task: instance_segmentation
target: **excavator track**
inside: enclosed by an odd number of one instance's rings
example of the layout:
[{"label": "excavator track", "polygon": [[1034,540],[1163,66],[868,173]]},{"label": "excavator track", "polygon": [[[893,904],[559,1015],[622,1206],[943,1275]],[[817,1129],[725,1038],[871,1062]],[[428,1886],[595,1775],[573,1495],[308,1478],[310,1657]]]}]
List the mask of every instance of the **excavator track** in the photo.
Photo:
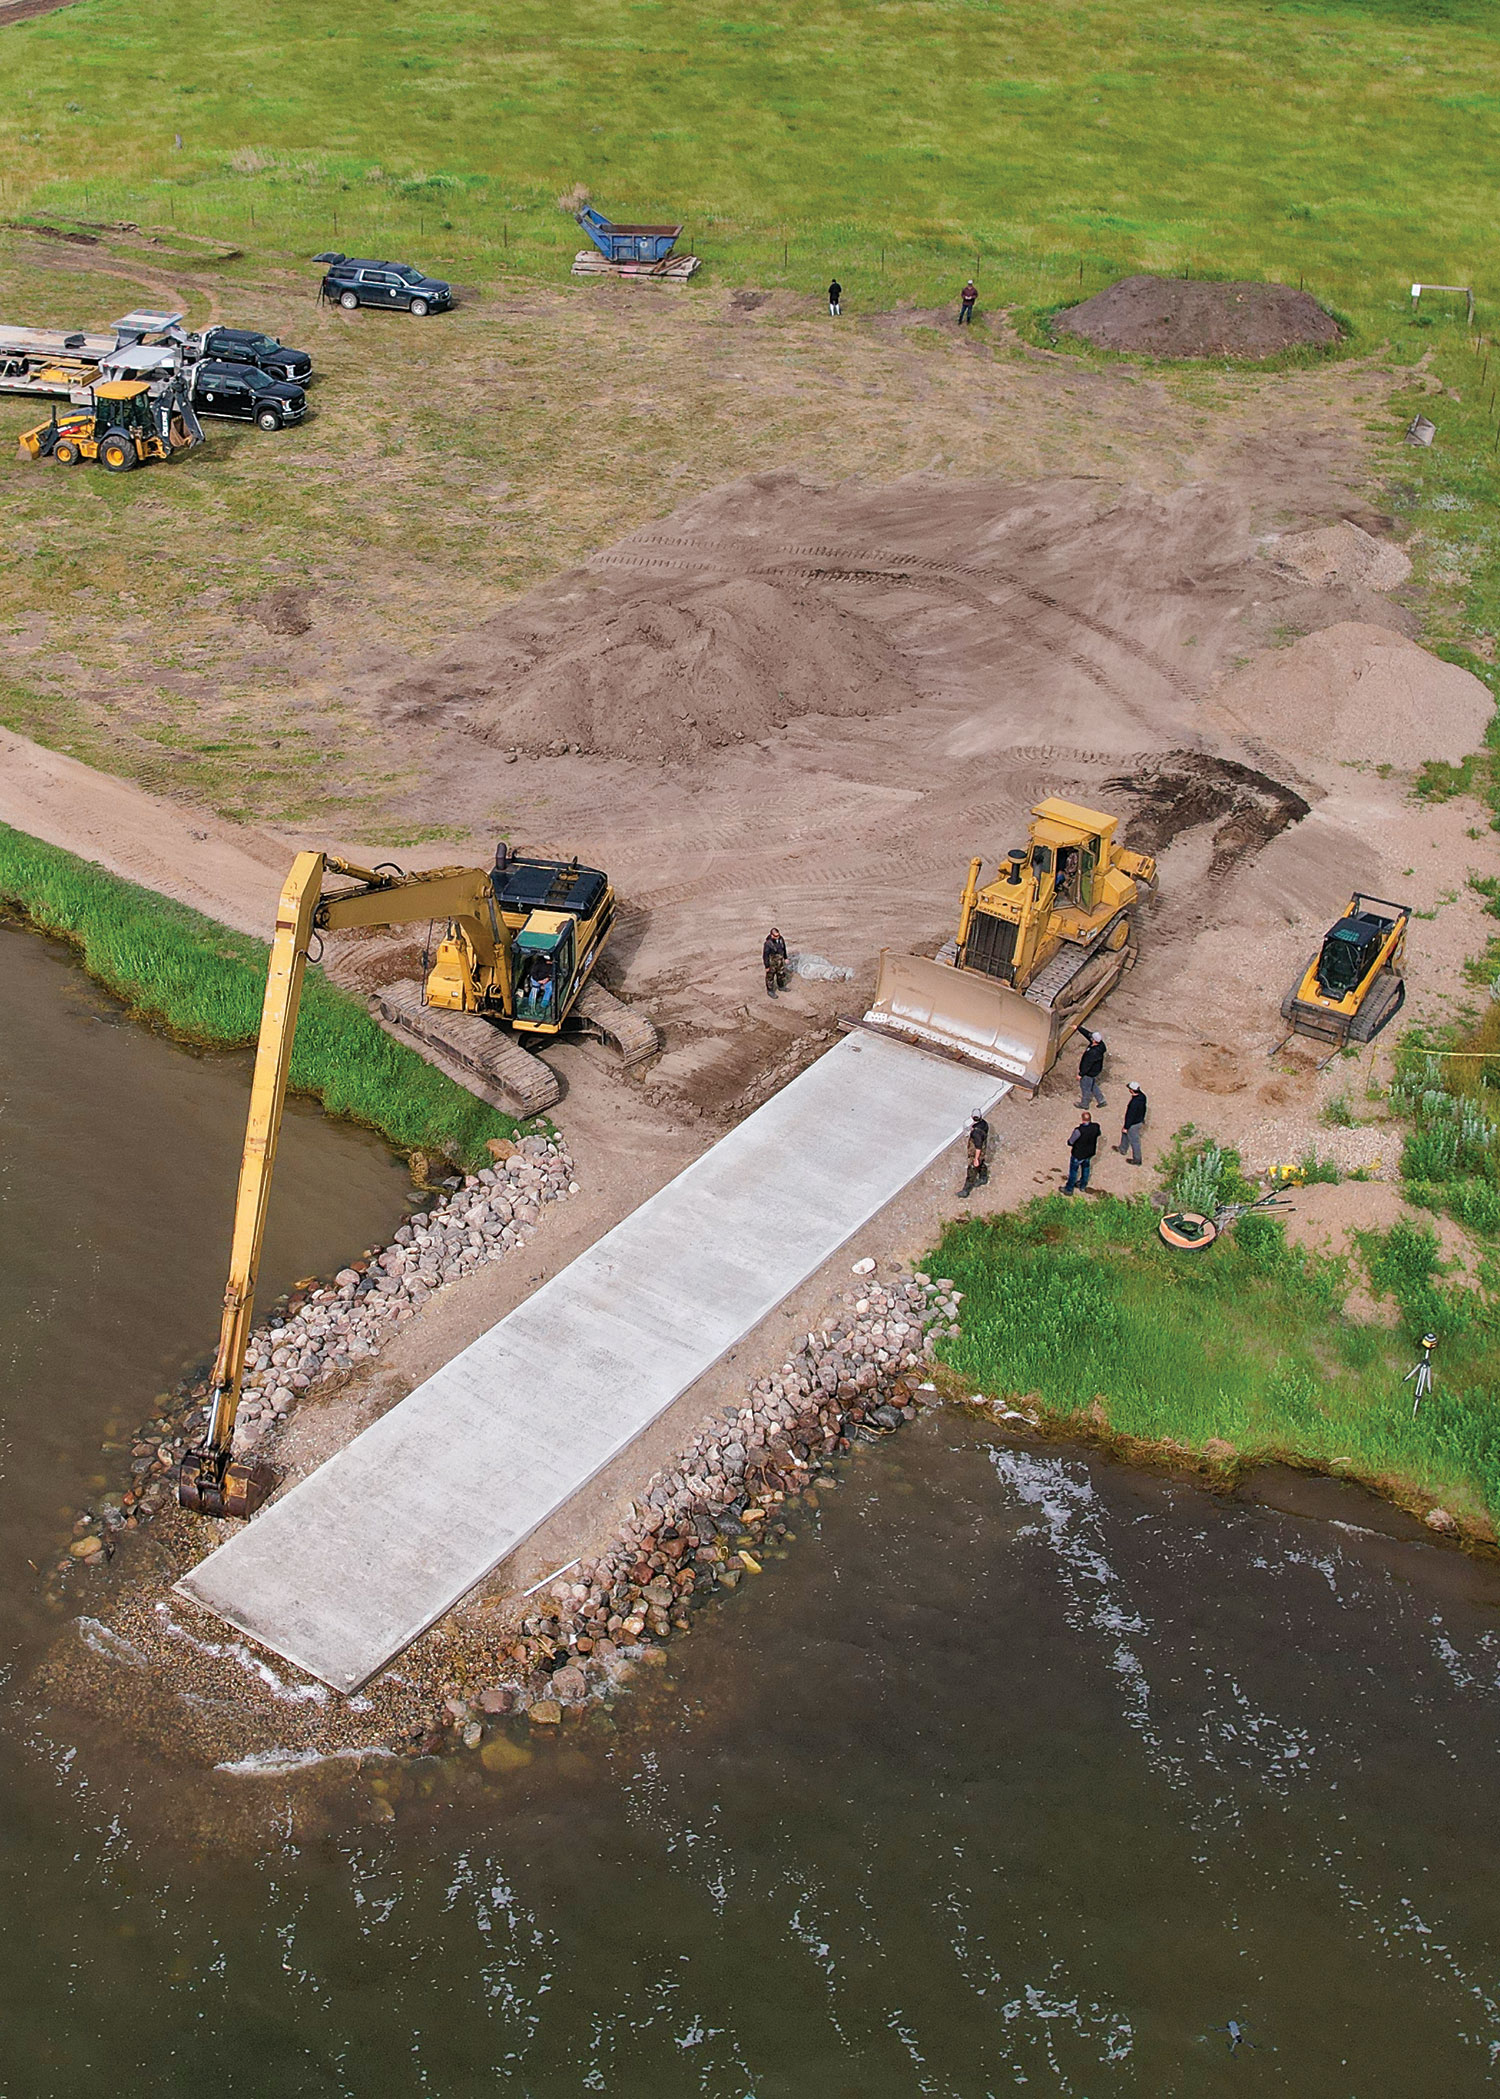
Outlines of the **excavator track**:
[{"label": "excavator track", "polygon": [[553,1106],[561,1096],[561,1084],[546,1064],[523,1048],[501,1028],[475,1015],[438,1010],[423,1004],[421,983],[408,979],[391,984],[371,996],[371,1009],[389,1032],[413,1044],[427,1060],[463,1086],[502,1111],[520,1117],[534,1116]]},{"label": "excavator track", "polygon": [[601,1037],[619,1056],[627,1069],[641,1063],[659,1050],[660,1039],[654,1024],[646,1017],[617,998],[592,977],[575,1003],[571,1013],[588,1031]]}]

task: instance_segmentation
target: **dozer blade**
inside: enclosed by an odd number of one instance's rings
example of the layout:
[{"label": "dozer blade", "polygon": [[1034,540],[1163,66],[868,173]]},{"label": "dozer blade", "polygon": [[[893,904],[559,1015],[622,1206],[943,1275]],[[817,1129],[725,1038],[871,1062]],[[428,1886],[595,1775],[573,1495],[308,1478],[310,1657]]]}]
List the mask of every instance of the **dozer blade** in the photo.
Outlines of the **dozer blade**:
[{"label": "dozer blade", "polygon": [[421,983],[411,979],[399,981],[374,994],[370,1002],[375,1015],[389,1031],[412,1044],[431,1063],[484,1100],[510,1114],[524,1118],[546,1111],[561,1097],[561,1084],[546,1064],[516,1043],[501,1027],[477,1016],[424,1006]]},{"label": "dozer blade", "polygon": [[929,959],[882,950],[874,1002],[864,1016],[864,1025],[926,1049],[945,1054],[1033,1089],[1038,1088],[1052,1058],[1054,1020],[1049,1013],[1007,986]]},{"label": "dozer blade", "polygon": [[575,1002],[572,1013],[590,1032],[599,1035],[619,1056],[627,1068],[637,1065],[656,1053],[660,1046],[659,1034],[650,1019],[624,1003],[603,987],[596,978],[591,978]]}]

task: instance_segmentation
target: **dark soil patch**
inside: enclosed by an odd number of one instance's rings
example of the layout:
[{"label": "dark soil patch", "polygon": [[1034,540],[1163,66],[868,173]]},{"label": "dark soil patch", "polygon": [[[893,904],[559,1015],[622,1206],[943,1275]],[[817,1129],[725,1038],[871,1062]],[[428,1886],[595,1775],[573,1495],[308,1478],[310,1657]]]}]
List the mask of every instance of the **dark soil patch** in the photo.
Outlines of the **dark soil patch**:
[{"label": "dark soil patch", "polygon": [[284,586],[258,599],[251,607],[253,614],[271,634],[286,636],[299,636],[308,632],[312,625],[312,594],[308,589],[291,586]]},{"label": "dark soil patch", "polygon": [[1181,751],[1150,762],[1134,775],[1108,781],[1107,791],[1129,794],[1135,801],[1128,827],[1130,847],[1158,855],[1180,835],[1205,824],[1215,823],[1210,878],[1223,876],[1309,812],[1309,804],[1293,790],[1246,765]]},{"label": "dark soil patch", "polygon": [[1258,359],[1301,346],[1327,346],[1340,340],[1340,325],[1308,293],[1275,283],[1220,283],[1139,275],[1124,279],[1090,299],[1053,317],[1052,326],[1060,334],[1075,334],[1107,350],[1167,357],[1225,356]]}]

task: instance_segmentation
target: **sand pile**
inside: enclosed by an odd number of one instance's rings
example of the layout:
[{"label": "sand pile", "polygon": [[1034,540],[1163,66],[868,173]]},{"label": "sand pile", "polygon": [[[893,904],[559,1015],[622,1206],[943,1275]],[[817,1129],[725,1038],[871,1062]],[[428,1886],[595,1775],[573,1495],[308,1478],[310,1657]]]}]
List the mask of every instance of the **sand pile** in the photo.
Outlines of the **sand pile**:
[{"label": "sand pile", "polygon": [[1438,659],[1393,630],[1348,621],[1326,628],[1266,657],[1219,687],[1208,712],[1227,727],[1286,753],[1337,763],[1355,761],[1412,771],[1433,757],[1456,762],[1479,747],[1495,706],[1488,689],[1472,674]]},{"label": "sand pile", "polygon": [[1258,359],[1295,346],[1329,344],[1339,340],[1339,324],[1308,294],[1277,283],[1216,283],[1141,275],[1127,278],[1053,319],[1056,332],[1076,334],[1104,348],[1169,357],[1232,356]]},{"label": "sand pile", "polygon": [[569,747],[621,757],[683,760],[742,741],[753,742],[801,715],[879,715],[910,704],[918,697],[897,652],[865,619],[795,581],[734,574],[716,564],[701,579],[665,576],[642,591],[636,578],[590,577],[566,593],[536,593],[465,639],[462,657],[431,675],[432,699],[462,702],[463,725],[490,743],[537,753]]},{"label": "sand pile", "polygon": [[1279,535],[1265,543],[1267,557],[1309,583],[1321,586],[1353,586],[1381,592],[1393,590],[1410,578],[1412,562],[1400,546],[1378,538],[1347,520],[1338,524],[1300,533]]}]

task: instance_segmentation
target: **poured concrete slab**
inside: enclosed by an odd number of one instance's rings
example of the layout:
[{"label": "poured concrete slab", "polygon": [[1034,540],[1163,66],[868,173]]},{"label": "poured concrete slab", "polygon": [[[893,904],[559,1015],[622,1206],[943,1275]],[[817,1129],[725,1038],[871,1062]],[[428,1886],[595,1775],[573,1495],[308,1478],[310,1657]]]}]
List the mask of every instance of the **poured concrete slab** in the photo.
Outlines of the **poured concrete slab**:
[{"label": "poured concrete slab", "polygon": [[344,1693],[355,1690],[480,1581],[963,1132],[969,1119],[1009,1090],[997,1078],[864,1033],[841,1042],[547,1284],[187,1575],[177,1589],[276,1653]]}]

